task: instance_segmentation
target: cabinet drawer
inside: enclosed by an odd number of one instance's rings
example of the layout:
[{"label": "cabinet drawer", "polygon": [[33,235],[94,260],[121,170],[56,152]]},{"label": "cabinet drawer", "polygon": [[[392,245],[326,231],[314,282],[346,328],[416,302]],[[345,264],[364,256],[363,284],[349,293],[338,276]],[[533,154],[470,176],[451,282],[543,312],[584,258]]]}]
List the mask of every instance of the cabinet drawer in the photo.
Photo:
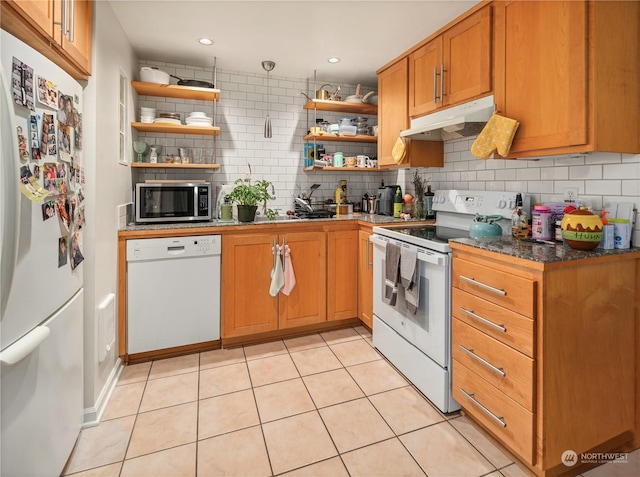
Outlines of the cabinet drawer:
[{"label": "cabinet drawer", "polygon": [[452,353],[454,358],[530,411],[533,411],[533,389],[534,361],[530,358],[457,319],[453,319],[453,348]]},{"label": "cabinet drawer", "polygon": [[456,257],[453,261],[453,271],[452,280],[453,286],[528,317],[534,319],[535,287],[535,282],[531,280],[476,264]]},{"label": "cabinet drawer", "polygon": [[458,361],[453,359],[453,396],[461,405],[467,413],[484,426],[497,438],[524,460],[533,466],[534,434],[534,415],[471,371]]},{"label": "cabinet drawer", "polygon": [[530,357],[534,358],[534,321],[505,308],[496,305],[457,288],[453,288],[452,299],[452,310],[453,316],[507,345],[512,347]]}]

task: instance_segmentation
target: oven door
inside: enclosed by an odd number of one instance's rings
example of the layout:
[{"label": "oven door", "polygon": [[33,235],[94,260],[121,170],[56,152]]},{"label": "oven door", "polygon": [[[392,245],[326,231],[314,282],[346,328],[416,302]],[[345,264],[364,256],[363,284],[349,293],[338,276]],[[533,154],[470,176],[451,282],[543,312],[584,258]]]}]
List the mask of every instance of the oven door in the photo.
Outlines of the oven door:
[{"label": "oven door", "polygon": [[[428,356],[443,368],[450,368],[450,292],[451,288],[450,259],[449,254],[437,252],[379,235],[373,235],[370,241],[374,244],[373,287],[374,314],[401,336]],[[398,284],[398,296],[395,306],[390,306],[383,301],[385,282],[384,278],[386,245],[390,242],[402,247],[410,247],[416,249],[420,275],[419,306],[415,314],[408,311],[405,305],[403,285]]]}]

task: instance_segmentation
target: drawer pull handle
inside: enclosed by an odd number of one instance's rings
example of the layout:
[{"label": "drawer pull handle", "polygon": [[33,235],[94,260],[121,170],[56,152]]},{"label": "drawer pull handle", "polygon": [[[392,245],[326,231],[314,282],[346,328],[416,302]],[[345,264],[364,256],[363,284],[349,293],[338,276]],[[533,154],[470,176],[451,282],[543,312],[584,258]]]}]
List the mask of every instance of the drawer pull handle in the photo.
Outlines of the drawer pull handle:
[{"label": "drawer pull handle", "polygon": [[481,322],[497,329],[500,331],[505,332],[507,331],[504,325],[498,324],[495,323],[479,315],[475,314],[472,310],[468,310],[462,307],[460,307],[460,311],[472,317]]},{"label": "drawer pull handle", "polygon": [[490,417],[505,429],[507,425],[504,421],[503,417],[498,417],[478,401],[474,397],[473,393],[470,394],[463,390],[465,389],[460,388],[460,391],[478,407]]},{"label": "drawer pull handle", "polygon": [[475,279],[460,275],[460,279],[464,280],[472,284],[476,285],[494,293],[504,296],[508,295],[507,294],[503,289],[499,289],[483,283],[475,280]]},{"label": "drawer pull handle", "polygon": [[502,376],[502,377],[506,377],[506,373],[503,370],[503,368],[499,368],[495,366],[475,353],[474,353],[473,349],[469,349],[462,345],[458,345],[460,349],[496,373]]}]

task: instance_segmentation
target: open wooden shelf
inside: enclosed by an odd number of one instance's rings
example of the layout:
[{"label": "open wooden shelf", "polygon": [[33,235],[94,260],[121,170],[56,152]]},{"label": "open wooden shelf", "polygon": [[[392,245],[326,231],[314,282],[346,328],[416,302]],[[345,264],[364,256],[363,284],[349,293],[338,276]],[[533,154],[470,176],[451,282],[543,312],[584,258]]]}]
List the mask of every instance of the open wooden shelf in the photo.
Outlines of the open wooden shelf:
[{"label": "open wooden shelf", "polygon": [[363,135],[355,135],[355,136],[326,133],[327,134],[308,134],[304,136],[303,140],[330,141],[350,142],[369,143],[377,143],[377,136]]},{"label": "open wooden shelf", "polygon": [[221,168],[220,164],[189,164],[161,163],[153,163],[137,162],[133,162],[129,164],[133,168],[148,168],[177,169],[203,169],[216,170]]},{"label": "open wooden shelf", "polygon": [[135,129],[141,132],[156,133],[181,134],[202,135],[214,136],[220,134],[220,128],[215,126],[191,126],[168,123],[148,123],[134,122],[130,125]]},{"label": "open wooden shelf", "polygon": [[132,81],[131,84],[138,94],[148,96],[152,96],[167,97],[185,99],[209,101],[218,101],[220,96],[220,90],[216,89],[196,87],[169,85]]},{"label": "open wooden shelf", "polygon": [[378,106],[376,105],[365,103],[355,103],[339,101],[323,100],[314,99],[309,101],[304,105],[303,109],[325,111],[341,113],[359,114],[378,115]]},{"label": "open wooden shelf", "polygon": [[314,171],[329,171],[350,172],[380,172],[380,168],[352,167],[339,167],[327,166],[323,167],[315,166],[310,166],[312,167],[307,167],[302,170],[309,172]]}]

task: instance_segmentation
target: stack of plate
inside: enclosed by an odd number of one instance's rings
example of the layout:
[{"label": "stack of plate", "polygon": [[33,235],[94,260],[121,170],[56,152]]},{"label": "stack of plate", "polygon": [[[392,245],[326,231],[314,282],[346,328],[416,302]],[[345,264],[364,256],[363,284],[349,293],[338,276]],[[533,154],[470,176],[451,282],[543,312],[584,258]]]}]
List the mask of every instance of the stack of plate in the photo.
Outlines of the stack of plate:
[{"label": "stack of plate", "polygon": [[141,122],[144,123],[153,123],[155,119],[156,109],[154,108],[142,107],[140,108]]},{"label": "stack of plate", "polygon": [[163,123],[178,124],[182,124],[180,118],[180,113],[174,113],[164,112],[159,114],[159,117],[155,119],[155,123]]},{"label": "stack of plate", "polygon": [[191,112],[185,120],[185,124],[192,126],[212,126],[213,122],[213,118],[206,116],[205,112]]}]

